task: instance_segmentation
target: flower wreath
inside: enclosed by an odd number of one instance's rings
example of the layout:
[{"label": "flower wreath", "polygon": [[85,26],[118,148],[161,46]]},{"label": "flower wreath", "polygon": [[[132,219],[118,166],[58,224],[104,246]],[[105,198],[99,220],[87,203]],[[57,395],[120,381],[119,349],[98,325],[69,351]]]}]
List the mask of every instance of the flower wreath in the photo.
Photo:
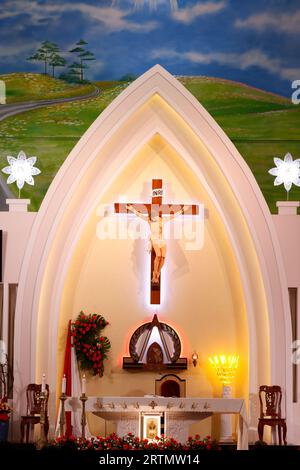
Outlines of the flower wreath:
[{"label": "flower wreath", "polygon": [[82,310],[75,321],[72,324],[72,328],[73,344],[75,348],[77,358],[81,369],[88,371],[94,376],[98,374],[102,378],[104,370],[104,360],[107,359],[107,354],[111,346],[109,339],[104,336],[100,336],[101,331],[109,324],[101,315],[93,314],[86,315]]}]

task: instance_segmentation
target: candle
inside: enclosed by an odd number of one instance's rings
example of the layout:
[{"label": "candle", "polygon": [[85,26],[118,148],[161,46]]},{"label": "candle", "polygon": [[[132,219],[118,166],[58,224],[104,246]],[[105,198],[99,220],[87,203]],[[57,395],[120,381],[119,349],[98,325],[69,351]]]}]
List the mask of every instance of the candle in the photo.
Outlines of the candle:
[{"label": "candle", "polygon": [[62,394],[65,394],[66,392],[66,376],[64,373],[62,381]]},{"label": "candle", "polygon": [[42,378],[42,382],[41,393],[45,393],[46,389],[46,377],[45,373],[43,373]]},{"label": "candle", "polygon": [[82,394],[85,394],[86,392],[86,378],[85,374],[83,374],[82,381]]},{"label": "candle", "polygon": [[5,365],[7,361],[6,346],[5,341],[1,340],[0,343],[0,364]]}]

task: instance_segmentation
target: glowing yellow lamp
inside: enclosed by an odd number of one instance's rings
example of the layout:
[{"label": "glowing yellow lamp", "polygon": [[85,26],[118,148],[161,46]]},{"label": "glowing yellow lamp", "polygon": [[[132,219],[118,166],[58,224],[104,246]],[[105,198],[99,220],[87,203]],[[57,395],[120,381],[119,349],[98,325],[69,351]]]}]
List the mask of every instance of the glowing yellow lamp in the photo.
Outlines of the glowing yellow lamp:
[{"label": "glowing yellow lamp", "polygon": [[[235,377],[236,372],[238,367],[239,359],[239,355],[216,355],[208,358],[210,363],[216,371],[217,376],[222,384],[223,385],[222,396],[223,399],[227,399],[231,398],[231,385]],[[234,440],[232,434],[232,425],[231,416],[228,414],[221,414],[220,423],[220,437],[219,442],[224,443],[232,443]]]},{"label": "glowing yellow lamp", "polygon": [[216,373],[221,383],[226,386],[230,385],[233,381],[238,367],[239,359],[239,355],[217,355],[209,357],[209,361],[216,371]]}]

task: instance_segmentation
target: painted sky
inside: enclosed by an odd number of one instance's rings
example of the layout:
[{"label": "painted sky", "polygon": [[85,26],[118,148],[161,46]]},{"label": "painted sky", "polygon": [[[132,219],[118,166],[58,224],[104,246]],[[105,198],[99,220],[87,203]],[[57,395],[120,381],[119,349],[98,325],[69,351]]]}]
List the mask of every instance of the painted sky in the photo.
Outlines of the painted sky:
[{"label": "painted sky", "polygon": [[18,71],[42,71],[41,66],[25,60],[46,39],[58,43],[68,59],[67,52],[79,38],[83,38],[88,41],[90,50],[96,54],[97,61],[91,64],[87,74],[89,79],[117,79],[128,73],[139,75],[156,63],[160,63],[172,73],[179,75],[202,75],[220,77],[239,81],[287,96],[291,96],[291,81],[300,79],[300,0],[294,0],[96,0],[72,0],[68,1],[52,0],[0,0],[0,74]]}]

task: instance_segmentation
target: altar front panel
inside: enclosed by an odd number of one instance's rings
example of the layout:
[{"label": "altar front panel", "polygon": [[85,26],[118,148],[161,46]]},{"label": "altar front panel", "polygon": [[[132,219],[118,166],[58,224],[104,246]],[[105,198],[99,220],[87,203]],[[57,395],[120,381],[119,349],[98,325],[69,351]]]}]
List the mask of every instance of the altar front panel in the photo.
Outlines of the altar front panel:
[{"label": "altar front panel", "polygon": [[[243,399],[219,398],[171,398],[152,396],[147,397],[89,397],[86,403],[86,411],[90,412],[106,420],[113,421],[117,424],[117,434],[121,436],[130,432],[141,437],[141,429],[140,425],[142,413],[164,413],[165,423],[165,433],[167,437],[172,437],[182,443],[188,439],[189,426],[210,416],[214,413],[229,414],[239,414],[238,429],[238,449],[248,449],[248,429],[246,407]],[[81,408],[80,398],[73,397],[66,400],[66,411],[78,412]]]}]

